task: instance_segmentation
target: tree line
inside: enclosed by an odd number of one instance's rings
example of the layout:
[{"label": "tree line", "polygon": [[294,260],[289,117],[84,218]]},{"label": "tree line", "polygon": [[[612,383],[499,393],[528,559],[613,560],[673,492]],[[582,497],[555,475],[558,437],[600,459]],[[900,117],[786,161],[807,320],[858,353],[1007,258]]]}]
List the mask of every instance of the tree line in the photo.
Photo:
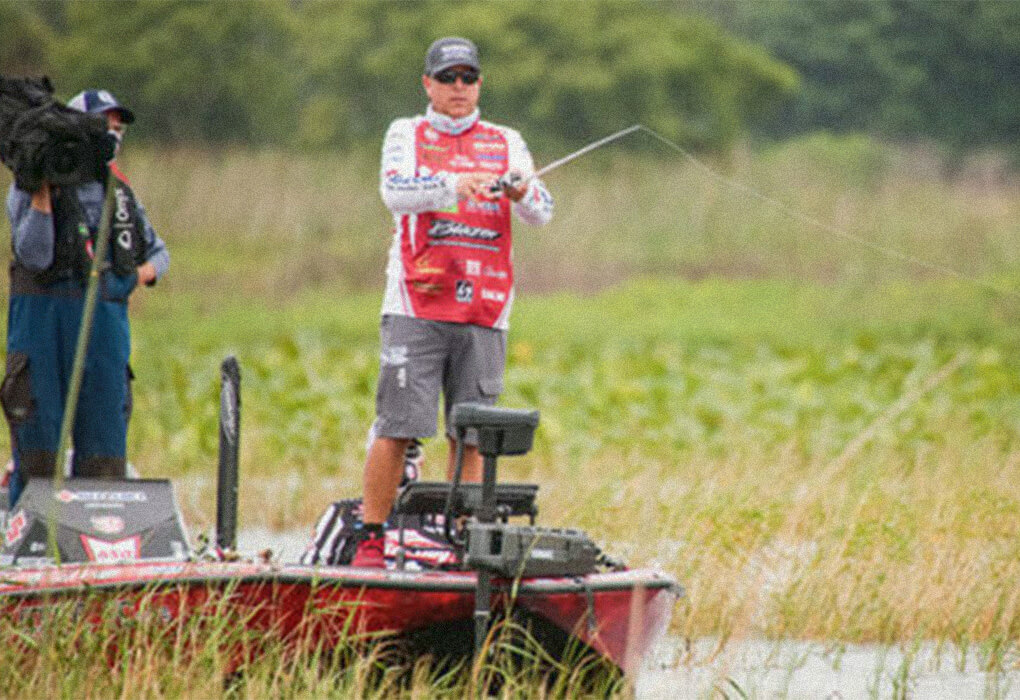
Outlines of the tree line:
[{"label": "tree line", "polygon": [[796,70],[802,81],[799,93],[756,126],[761,133],[777,138],[820,128],[836,132],[863,131],[893,139],[930,139],[955,148],[998,146],[1012,148],[1020,128],[1020,3],[1012,0],[776,0],[768,2],[732,2],[728,0],[679,0],[673,6],[684,12],[699,12],[716,20],[734,34],[761,47]]},{"label": "tree line", "polygon": [[723,150],[747,135],[774,140],[810,130],[861,131],[902,139],[928,138],[968,147],[1009,142],[1020,122],[1020,3],[991,0],[780,0],[742,3],[726,0],[503,2],[456,0],[401,2],[262,0],[247,2],[197,2],[193,0],[124,0],[114,3],[0,0],[0,70],[5,73],[48,73],[64,100],[84,87],[108,87],[139,114],[136,136],[154,142],[219,146],[235,144],[314,149],[346,149],[365,142],[375,145],[392,117],[421,112],[426,101],[420,84],[424,51],[434,38],[455,33],[478,42],[484,63],[483,111],[487,118],[514,124],[538,147],[559,148],[579,144],[639,121],[692,149]]},{"label": "tree line", "polygon": [[254,2],[135,1],[110,3],[46,2],[0,2],[0,48],[5,71],[47,71],[65,100],[80,88],[106,86],[139,114],[136,134],[151,141],[220,145],[236,143],[326,149],[347,148],[366,140],[376,145],[392,117],[422,112],[426,102],[420,80],[425,50],[435,38],[451,34],[468,36],[478,43],[484,64],[483,111],[488,118],[518,126],[534,145],[577,144],[639,121],[694,148],[723,148],[741,135],[749,123],[792,94],[798,82],[793,71],[761,49],[726,32],[715,21],[674,12],[667,6],[613,2],[309,2],[274,0]]}]

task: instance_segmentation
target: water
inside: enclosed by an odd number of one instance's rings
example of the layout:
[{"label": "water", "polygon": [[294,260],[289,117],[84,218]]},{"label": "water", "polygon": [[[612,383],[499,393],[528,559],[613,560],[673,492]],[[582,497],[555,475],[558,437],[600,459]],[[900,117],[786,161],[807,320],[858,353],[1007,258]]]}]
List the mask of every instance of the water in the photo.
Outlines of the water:
[{"label": "water", "polygon": [[[716,639],[706,638],[689,642],[671,636],[662,642],[648,658],[635,686],[637,699],[660,700],[679,698],[789,698],[832,699],[906,697],[917,698],[1020,698],[1020,655],[1014,650],[999,662],[1003,671],[988,673],[989,657],[980,650],[964,650],[948,644],[923,643],[898,647],[776,640],[730,640],[721,650]],[[276,561],[297,562],[312,533],[307,529],[279,532],[250,527],[238,533],[238,551],[252,553],[270,549]]]},{"label": "water", "polygon": [[261,528],[247,528],[238,532],[237,539],[237,551],[246,554],[254,554],[268,549],[272,551],[272,558],[283,563],[296,563],[310,540],[312,533],[311,528],[285,531],[273,531]]},{"label": "water", "polygon": [[965,652],[956,647],[928,642],[903,648],[874,645],[842,645],[784,640],[730,640],[720,652],[716,639],[703,639],[687,644],[669,637],[653,652],[636,684],[636,697],[647,700],[682,698],[882,698],[899,697],[922,698],[1020,698],[1020,662],[1015,653],[1003,661],[1004,672],[987,673],[988,656],[976,651]]}]

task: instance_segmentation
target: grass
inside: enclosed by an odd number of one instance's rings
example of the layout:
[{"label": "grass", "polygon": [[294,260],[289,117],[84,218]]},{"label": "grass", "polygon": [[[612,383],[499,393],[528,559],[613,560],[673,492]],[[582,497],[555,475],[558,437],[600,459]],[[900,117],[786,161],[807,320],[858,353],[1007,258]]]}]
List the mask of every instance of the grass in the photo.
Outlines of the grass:
[{"label": "grass", "polygon": [[[511,338],[505,405],[540,407],[544,419],[533,455],[504,463],[507,477],[539,481],[545,522],[585,527],[636,563],[654,563],[677,575],[689,589],[689,602],[677,622],[684,635],[770,634],[890,642],[920,634],[953,640],[1015,639],[1019,617],[1011,582],[1019,572],[1015,533],[1020,522],[1017,485],[1017,334],[982,294],[968,295],[953,284],[881,288],[855,295],[863,309],[844,315],[845,290],[770,282],[673,282],[647,279],[585,299],[537,298],[523,300]],[[365,296],[324,303],[300,302],[286,311],[219,312],[209,323],[209,339],[162,320],[161,354],[138,347],[141,383],[132,453],[146,471],[209,477],[214,463],[217,359],[237,350],[245,371],[242,512],[249,522],[285,528],[309,524],[332,498],[358,493],[364,429],[370,421],[374,388],[376,297]],[[208,523],[213,506],[210,488],[191,494],[189,520]],[[429,444],[428,461],[442,464],[439,444]],[[185,352],[202,371],[190,370],[179,358]],[[786,311],[773,322],[762,306]],[[739,309],[746,324],[734,323],[728,312]]]},{"label": "grass", "polygon": [[96,698],[129,697],[321,698],[326,697],[390,698],[460,698],[486,695],[505,698],[551,698],[606,697],[618,694],[624,686],[619,674],[594,657],[569,650],[563,659],[549,659],[525,630],[505,622],[496,625],[485,662],[472,665],[468,659],[439,664],[429,657],[406,661],[393,640],[364,638],[348,628],[320,634],[337,622],[318,617],[326,611],[314,610],[291,633],[283,633],[263,609],[230,603],[237,591],[198,587],[188,591],[156,588],[112,601],[101,593],[47,601],[37,608],[30,604],[0,614],[0,661],[11,676],[5,683],[4,698],[69,697]]},{"label": "grass", "polygon": [[[542,230],[519,229],[516,247],[521,295],[514,315],[503,405],[540,408],[543,420],[532,455],[504,461],[504,478],[538,481],[544,523],[582,527],[634,565],[657,565],[682,581],[689,595],[674,620],[675,633],[728,640],[756,636],[890,643],[929,638],[968,647],[1013,648],[1020,636],[1020,544],[1020,411],[1020,303],[1017,298],[1020,200],[1016,179],[995,169],[948,174],[927,154],[817,137],[767,153],[738,155],[718,168],[834,228],[956,271],[972,283],[893,259],[797,219],[678,160],[638,161],[605,154],[549,178],[559,202],[556,223]],[[141,290],[132,301],[136,404],[129,439],[130,457],[145,475],[174,477],[192,529],[212,527],[219,360],[236,353],[243,367],[241,524],[281,528],[308,527],[329,501],[359,493],[364,436],[372,417],[378,347],[377,326],[388,225],[374,188],[374,155],[357,158],[183,152],[129,154],[127,169],[173,253],[172,273],[154,290]],[[442,444],[427,444],[427,475],[440,474]]]},{"label": "grass", "polygon": [[[830,283],[851,280],[859,284],[933,276],[929,269],[893,259],[817,225],[821,224],[936,265],[949,266],[970,277],[1016,279],[1020,261],[1020,183],[986,157],[948,176],[935,155],[920,149],[896,149],[859,138],[840,139],[819,135],[759,153],[737,151],[728,160],[707,162],[719,175],[711,175],[665,147],[658,159],[638,159],[610,146],[551,174],[547,181],[558,201],[554,222],[544,229],[519,228],[515,240],[518,280],[524,293],[598,290],[641,275],[742,278],[789,278]],[[388,242],[388,217],[377,192],[378,151],[299,157],[287,153],[129,151],[124,164],[160,230],[171,235],[176,250],[187,244],[196,254],[174,271],[177,282],[210,284],[209,292],[245,293],[280,302],[305,288],[378,289]],[[792,217],[759,196],[776,199],[818,223]],[[563,154],[536,154],[540,165]],[[719,177],[743,184],[737,188]]]}]

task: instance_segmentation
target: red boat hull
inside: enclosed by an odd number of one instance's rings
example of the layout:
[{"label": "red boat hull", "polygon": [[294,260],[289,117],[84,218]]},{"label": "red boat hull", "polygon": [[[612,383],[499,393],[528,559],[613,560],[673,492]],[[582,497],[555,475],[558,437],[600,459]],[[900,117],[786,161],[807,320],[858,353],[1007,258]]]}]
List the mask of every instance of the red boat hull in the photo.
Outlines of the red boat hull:
[{"label": "red boat hull", "polygon": [[[469,572],[404,572],[346,567],[312,567],[233,562],[144,562],[118,565],[68,565],[30,569],[6,569],[0,581],[0,611],[23,616],[62,599],[94,594],[117,602],[126,615],[137,613],[141,605],[168,621],[201,609],[211,597],[220,596],[252,632],[278,634],[286,639],[309,638],[330,644],[352,635],[414,635],[440,629],[439,638],[452,644],[466,643],[469,650],[470,639],[449,639],[451,629],[471,634],[476,575]],[[653,571],[639,570],[588,575],[580,578],[538,578],[496,583],[495,608],[510,608],[559,631],[564,638],[579,640],[626,672],[636,671],[643,657],[666,631],[680,590],[674,581]]]}]

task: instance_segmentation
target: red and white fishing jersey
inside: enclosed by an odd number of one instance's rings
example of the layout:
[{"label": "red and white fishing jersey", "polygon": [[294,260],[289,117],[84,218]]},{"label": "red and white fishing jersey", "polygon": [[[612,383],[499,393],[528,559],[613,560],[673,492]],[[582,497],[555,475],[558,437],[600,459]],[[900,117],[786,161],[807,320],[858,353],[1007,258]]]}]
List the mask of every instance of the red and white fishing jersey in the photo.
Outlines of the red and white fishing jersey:
[{"label": "red and white fishing jersey", "polygon": [[382,313],[506,329],[513,299],[511,212],[530,225],[546,224],[552,217],[554,202],[543,184],[534,178],[521,202],[512,203],[505,196],[493,201],[456,198],[457,177],[459,173],[485,172],[495,179],[511,170],[527,178],[535,171],[532,159],[520,134],[512,129],[479,120],[477,111],[460,120],[434,112],[430,106],[427,114],[393,121],[383,143],[380,190],[384,202],[394,216],[394,228],[387,268],[387,283]]}]

